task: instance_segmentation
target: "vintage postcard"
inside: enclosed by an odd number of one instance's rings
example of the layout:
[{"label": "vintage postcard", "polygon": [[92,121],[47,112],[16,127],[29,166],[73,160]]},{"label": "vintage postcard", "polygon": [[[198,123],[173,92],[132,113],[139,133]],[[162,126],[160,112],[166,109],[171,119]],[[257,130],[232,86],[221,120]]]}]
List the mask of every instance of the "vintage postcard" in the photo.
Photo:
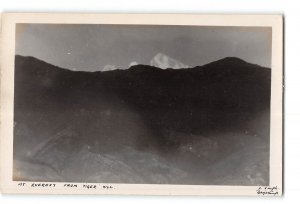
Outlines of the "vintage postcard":
[{"label": "vintage postcard", "polygon": [[231,195],[282,196],[282,134],[283,24],[281,15],[208,15],[186,14],[77,14],[33,13],[3,13],[1,25],[1,193],[60,194],[116,194],[151,195]]}]

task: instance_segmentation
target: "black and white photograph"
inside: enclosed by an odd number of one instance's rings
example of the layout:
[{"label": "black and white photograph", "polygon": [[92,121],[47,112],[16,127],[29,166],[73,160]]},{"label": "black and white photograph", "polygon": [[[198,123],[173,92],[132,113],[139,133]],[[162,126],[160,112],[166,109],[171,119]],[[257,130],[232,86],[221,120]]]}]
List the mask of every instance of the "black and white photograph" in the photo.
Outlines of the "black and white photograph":
[{"label": "black and white photograph", "polygon": [[271,26],[164,25],[152,24],[24,23],[15,23],[13,66],[13,134],[12,181],[17,182],[51,182],[133,184],[201,185],[218,186],[270,186],[271,101],[273,64],[272,59],[272,38],[274,34]]}]

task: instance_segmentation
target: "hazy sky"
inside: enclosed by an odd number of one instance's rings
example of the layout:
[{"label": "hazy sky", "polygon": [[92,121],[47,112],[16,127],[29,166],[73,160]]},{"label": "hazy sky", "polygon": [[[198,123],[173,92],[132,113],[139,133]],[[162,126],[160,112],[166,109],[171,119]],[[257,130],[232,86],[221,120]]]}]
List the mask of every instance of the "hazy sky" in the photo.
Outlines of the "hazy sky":
[{"label": "hazy sky", "polygon": [[231,56],[238,57],[246,61],[268,67],[270,67],[271,61],[271,28],[239,27],[214,27],[192,26],[168,26],[146,25],[107,25],[41,24],[18,24],[16,29],[16,54],[27,56],[33,56],[52,64],[65,68],[88,71],[101,71],[105,65],[113,65],[120,68],[127,68],[130,63],[135,61],[141,64],[149,64],[151,59],[159,52],[166,54],[192,67],[205,64],[222,58]]}]

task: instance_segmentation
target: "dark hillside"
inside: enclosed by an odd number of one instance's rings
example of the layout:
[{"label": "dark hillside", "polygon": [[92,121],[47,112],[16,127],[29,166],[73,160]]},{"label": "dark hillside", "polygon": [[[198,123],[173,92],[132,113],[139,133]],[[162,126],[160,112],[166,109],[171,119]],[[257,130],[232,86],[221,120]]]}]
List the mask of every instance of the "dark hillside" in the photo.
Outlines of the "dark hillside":
[{"label": "dark hillside", "polygon": [[[177,154],[183,146],[198,139],[201,141],[205,139],[219,141],[218,145],[226,145],[218,149],[219,155],[235,152],[233,142],[247,141],[250,135],[260,138],[268,149],[269,133],[269,119],[271,76],[271,70],[232,57],[219,60],[206,65],[187,69],[161,69],[145,65],[136,65],[126,70],[117,70],[102,72],[75,72],[57,67],[32,57],[15,56],[15,122],[14,147],[20,151],[15,151],[15,158],[27,158],[32,162],[49,165],[56,171],[61,171],[64,165],[72,155],[81,151],[83,146],[87,146],[90,152],[103,154],[111,153],[121,150],[126,146],[140,151],[157,152],[161,155]],[[44,156],[55,147],[60,156],[56,158]],[[179,153],[184,157],[193,158],[193,152]],[[199,164],[212,162],[204,159]],[[233,139],[230,135],[239,135]]]}]

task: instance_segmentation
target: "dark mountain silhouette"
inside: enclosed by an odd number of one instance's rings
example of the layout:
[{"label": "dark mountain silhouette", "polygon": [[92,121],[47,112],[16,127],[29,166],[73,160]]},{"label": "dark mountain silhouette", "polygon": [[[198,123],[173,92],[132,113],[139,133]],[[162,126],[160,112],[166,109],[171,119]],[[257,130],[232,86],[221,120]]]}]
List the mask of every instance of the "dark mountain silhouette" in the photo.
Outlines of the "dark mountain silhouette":
[{"label": "dark mountain silhouette", "polygon": [[[79,151],[85,144],[90,152],[99,153],[115,152],[125,147],[131,147],[141,151],[158,152],[162,155],[175,154],[183,145],[201,138],[208,138],[212,135],[217,138],[225,144],[223,148],[218,149],[220,155],[233,151],[234,146],[226,141],[248,140],[249,134],[261,138],[268,147],[269,133],[269,119],[271,76],[271,69],[248,63],[238,58],[230,57],[202,66],[182,69],[162,69],[146,65],[135,65],[126,70],[115,70],[103,72],[76,72],[57,67],[32,57],[15,56],[15,98],[14,105],[15,121],[14,148],[19,149],[15,153],[16,158],[28,157],[35,162],[46,163],[51,163],[51,167],[55,170],[61,169],[65,162],[72,153]],[[47,151],[54,146],[61,156],[54,162],[47,162],[56,158],[47,158]],[[230,140],[228,136],[224,136],[230,133],[244,133],[236,140]],[[187,159],[192,156],[189,152]]]}]

